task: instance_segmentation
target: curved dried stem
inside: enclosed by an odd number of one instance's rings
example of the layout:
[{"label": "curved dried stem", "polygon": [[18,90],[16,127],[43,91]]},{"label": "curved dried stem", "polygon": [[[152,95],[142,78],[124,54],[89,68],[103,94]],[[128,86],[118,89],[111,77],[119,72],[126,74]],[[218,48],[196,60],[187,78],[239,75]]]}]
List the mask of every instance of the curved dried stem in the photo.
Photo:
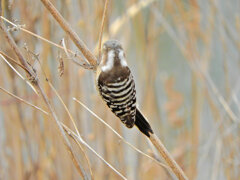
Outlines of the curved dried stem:
[{"label": "curved dried stem", "polygon": [[62,41],[61,40],[66,56],[67,54],[68,59],[70,59],[76,64],[86,69],[93,69],[93,66],[90,65],[85,63],[80,63],[73,58],[75,57],[71,57],[68,52],[68,50],[66,46],[65,41],[63,38]]}]

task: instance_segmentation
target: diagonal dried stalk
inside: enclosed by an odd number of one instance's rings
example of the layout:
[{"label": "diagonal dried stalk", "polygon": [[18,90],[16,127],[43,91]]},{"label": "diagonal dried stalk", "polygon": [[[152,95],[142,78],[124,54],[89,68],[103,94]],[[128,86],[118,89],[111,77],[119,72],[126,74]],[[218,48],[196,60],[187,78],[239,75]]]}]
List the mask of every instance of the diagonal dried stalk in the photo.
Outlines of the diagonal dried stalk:
[{"label": "diagonal dried stalk", "polygon": [[[60,101],[64,107],[64,108],[66,111],[69,117],[72,122],[76,132],[77,132],[77,136],[81,138],[81,137],[76,124],[75,121],[72,116],[70,112],[65,104],[59,94],[50,81],[48,81],[48,83],[51,88],[57,96]],[[79,144],[77,140],[77,143],[85,158],[87,162],[90,173],[91,174],[91,178],[94,179],[93,176],[92,170],[91,168],[89,159],[86,154],[84,150],[80,144]]]},{"label": "diagonal dried stalk", "polygon": [[77,34],[71,27],[67,22],[57,10],[49,0],[41,0],[41,1],[48,10],[59,24],[63,29],[70,37],[74,43],[86,58],[87,60],[90,64],[91,65],[95,67],[97,64],[97,60],[96,58],[87,47],[84,43],[79,37]]},{"label": "diagonal dried stalk", "polygon": [[[27,71],[26,73],[28,77],[31,81],[31,83],[36,89],[44,101],[47,106],[50,113],[52,117],[55,121],[57,125],[64,140],[64,143],[73,160],[75,166],[79,173],[84,179],[88,179],[86,173],[81,164],[77,161],[76,156],[68,139],[62,127],[54,110],[52,106],[51,105],[50,101],[47,96],[40,84],[38,79],[37,75],[32,67],[28,63],[23,56],[21,52],[15,42],[3,23],[1,19],[0,22],[0,30],[3,34],[6,40],[16,55],[20,63],[25,67]],[[1,4],[1,0],[0,2]]]},{"label": "diagonal dried stalk", "polygon": [[150,132],[150,136],[149,138],[152,143],[161,155],[166,162],[170,167],[171,169],[178,178],[180,180],[188,180],[187,176],[185,174],[181,168],[171,156],[170,154],[165,147],[158,137],[154,134],[151,134]]},{"label": "diagonal dried stalk", "polygon": [[40,108],[34,105],[29,102],[28,102],[25,100],[11,93],[5,89],[1,87],[0,86],[0,90],[1,90],[7,94],[15,98],[21,102],[23,102],[23,103],[28,105],[34,108],[43,113],[47,115],[49,115],[47,112]]},{"label": "diagonal dried stalk", "polygon": [[[25,78],[12,66],[2,54],[0,54],[0,56],[8,65],[15,73],[29,85],[38,96],[38,93],[36,89],[31,83],[30,81]],[[26,68],[22,68],[27,72],[25,73],[29,73],[27,69]],[[22,66],[24,67],[23,64]]]},{"label": "diagonal dried stalk", "polygon": [[10,61],[20,67],[27,72],[27,69],[22,65],[6,54],[4,52],[0,51],[0,55],[1,54]]}]

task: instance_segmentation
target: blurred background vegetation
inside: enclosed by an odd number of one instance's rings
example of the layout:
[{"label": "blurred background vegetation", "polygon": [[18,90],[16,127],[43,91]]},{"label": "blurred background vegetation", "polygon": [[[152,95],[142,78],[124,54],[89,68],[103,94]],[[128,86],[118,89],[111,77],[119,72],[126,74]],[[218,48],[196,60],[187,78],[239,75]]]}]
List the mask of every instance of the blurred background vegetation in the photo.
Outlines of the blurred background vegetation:
[{"label": "blurred background vegetation", "polygon": [[[138,104],[152,125],[155,132],[163,142],[190,179],[232,180],[240,178],[240,132],[239,128],[240,100],[240,0],[112,0],[109,5],[104,30],[104,40],[115,38],[122,43],[126,53],[128,63],[133,73],[136,83]],[[94,73],[71,62],[63,50],[29,34],[5,22],[16,42],[30,64],[35,68],[60,120],[69,127],[74,128],[66,112],[58,99],[44,79],[43,70],[59,93],[76,121],[80,133],[85,141],[100,155],[126,177],[130,179],[175,179],[165,169],[150,159],[138,153],[125,143],[84,108],[71,98],[76,97],[110,125],[130,143],[151,156],[161,161],[160,157],[148,143],[148,141],[136,128],[129,130],[111,113],[99,97],[94,87]],[[79,175],[58,132],[55,122],[48,116],[0,91],[0,179],[80,179]],[[76,47],[39,0],[2,0],[2,16],[24,28],[58,44],[64,38],[67,48],[79,54]],[[97,55],[97,46],[105,0],[50,0],[53,4],[91,50]],[[45,104],[19,76],[0,58],[0,87],[46,110]],[[92,172],[95,179],[121,179],[94,154],[86,148],[83,149],[89,159]],[[0,51],[11,57],[16,58],[0,32]],[[85,158],[77,146],[73,146],[78,154],[78,159],[90,178],[90,171]],[[57,69],[62,60],[64,64],[64,71],[61,77]],[[16,66],[20,73],[25,75],[22,69]]]}]

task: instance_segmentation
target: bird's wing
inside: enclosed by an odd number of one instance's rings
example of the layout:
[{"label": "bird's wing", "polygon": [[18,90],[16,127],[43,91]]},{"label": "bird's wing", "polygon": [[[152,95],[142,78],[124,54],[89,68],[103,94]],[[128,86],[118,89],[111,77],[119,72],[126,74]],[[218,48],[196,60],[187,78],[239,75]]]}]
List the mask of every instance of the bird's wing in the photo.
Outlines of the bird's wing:
[{"label": "bird's wing", "polygon": [[135,84],[132,75],[130,74],[127,79],[122,80],[119,77],[119,81],[109,82],[101,81],[101,76],[98,81],[98,86],[100,94],[105,102],[106,102],[108,106],[115,115],[120,118],[120,119],[126,126],[130,128],[134,126],[136,111],[136,97]]}]

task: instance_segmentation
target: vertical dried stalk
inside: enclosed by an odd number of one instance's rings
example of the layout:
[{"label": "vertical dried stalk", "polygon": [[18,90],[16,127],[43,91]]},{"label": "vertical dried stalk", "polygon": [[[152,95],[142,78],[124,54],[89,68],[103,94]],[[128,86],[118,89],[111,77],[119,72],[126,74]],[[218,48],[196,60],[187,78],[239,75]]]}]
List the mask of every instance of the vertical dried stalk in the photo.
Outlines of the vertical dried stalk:
[{"label": "vertical dried stalk", "polygon": [[105,20],[106,18],[108,5],[110,0],[106,0],[105,3],[103,15],[102,20],[101,27],[99,35],[99,44],[98,48],[99,54],[99,60],[100,62],[101,55],[101,51],[102,37],[104,26]]},{"label": "vertical dried stalk", "polygon": [[192,147],[191,158],[190,171],[189,175],[190,179],[195,179],[195,178],[197,174],[197,162],[198,154],[199,136],[199,116],[201,107],[199,100],[200,102],[200,96],[199,92],[197,88],[197,78],[195,73],[191,73],[193,74],[192,83],[192,97],[193,101],[192,118],[192,125],[193,123],[191,136],[192,138]]}]

